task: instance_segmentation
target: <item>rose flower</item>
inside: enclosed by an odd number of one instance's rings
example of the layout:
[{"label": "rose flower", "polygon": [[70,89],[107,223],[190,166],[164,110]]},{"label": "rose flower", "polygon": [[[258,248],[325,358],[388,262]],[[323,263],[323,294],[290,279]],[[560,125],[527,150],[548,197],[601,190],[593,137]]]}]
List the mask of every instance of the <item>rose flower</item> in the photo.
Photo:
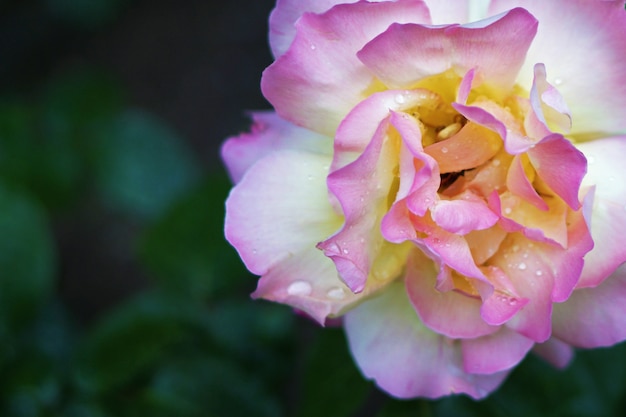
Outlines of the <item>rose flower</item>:
[{"label": "rose flower", "polygon": [[575,347],[607,346],[626,339],[626,268],[620,266],[626,259],[626,170],[626,14],[623,1],[572,0],[530,1],[492,1],[488,6],[461,1],[413,0],[344,3],[334,0],[279,0],[270,18],[270,43],[276,60],[263,74],[261,88],[276,112],[257,112],[251,132],[228,140],[221,151],[235,185],[227,201],[226,236],[251,272],[261,276],[254,297],[285,303],[323,324],[330,318],[341,317],[353,356],[363,374],[394,397],[435,397],[457,392],[480,398],[493,391],[530,350],[557,366],[567,365]]}]

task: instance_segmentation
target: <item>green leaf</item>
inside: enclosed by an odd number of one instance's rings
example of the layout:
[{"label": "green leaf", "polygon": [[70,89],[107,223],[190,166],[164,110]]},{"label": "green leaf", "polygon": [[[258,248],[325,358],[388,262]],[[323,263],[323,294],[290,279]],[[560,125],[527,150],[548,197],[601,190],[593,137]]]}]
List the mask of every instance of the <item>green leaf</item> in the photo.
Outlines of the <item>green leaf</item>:
[{"label": "green leaf", "polygon": [[[145,414],[137,413],[133,415],[170,416],[218,416],[241,417],[255,416],[264,417],[274,417],[282,415],[279,404],[273,396],[269,394],[263,380],[256,375],[245,370],[238,363],[223,357],[210,357],[202,355],[178,356],[174,361],[168,362],[155,376],[149,389],[144,393],[142,410]],[[152,405],[148,409],[145,405]]]},{"label": "green leaf", "polygon": [[182,198],[161,218],[153,225],[147,229],[139,244],[139,257],[163,287],[173,292],[197,299],[203,299],[221,290],[231,290],[248,282],[246,288],[253,289],[256,278],[247,273],[235,250],[225,241],[223,230],[224,202],[231,185],[226,175],[208,177],[191,192]]},{"label": "green leaf", "polygon": [[106,205],[121,212],[143,219],[154,219],[160,215],[177,199],[185,194],[197,181],[199,174],[199,168],[191,154],[182,141],[175,133],[156,118],[140,110],[129,110],[120,114],[109,124],[103,126],[92,149],[91,157],[94,163],[96,182],[101,198]]},{"label": "green leaf", "polygon": [[50,294],[53,286],[56,263],[54,248],[45,213],[37,202],[24,195],[17,192],[0,183],[0,251],[0,320],[1,330],[21,328],[32,319],[40,306]]},{"label": "green leaf", "polygon": [[334,416],[338,417],[351,416],[360,408],[372,386],[360,373],[349,354],[346,340],[342,330],[337,328],[328,328],[324,329],[316,329],[316,339],[309,350],[304,373],[304,383],[300,393],[303,397],[297,408],[297,417]]},{"label": "green leaf", "polygon": [[104,317],[103,321],[96,326],[79,347],[78,358],[76,365],[79,387],[88,394],[102,394],[117,390],[150,373],[164,357],[169,349],[184,337],[184,329],[181,327],[179,317],[172,311],[172,307],[166,300],[149,293],[130,301],[115,311]]}]

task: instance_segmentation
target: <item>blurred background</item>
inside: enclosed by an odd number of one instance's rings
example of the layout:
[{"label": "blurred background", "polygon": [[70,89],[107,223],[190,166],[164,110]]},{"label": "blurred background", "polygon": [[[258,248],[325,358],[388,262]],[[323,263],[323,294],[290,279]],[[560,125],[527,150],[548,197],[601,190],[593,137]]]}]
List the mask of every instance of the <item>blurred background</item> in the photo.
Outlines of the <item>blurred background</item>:
[{"label": "blurred background", "polygon": [[258,89],[262,70],[272,62],[265,35],[273,0],[234,0],[223,2],[199,0],[0,0],[0,416],[124,417],[129,416],[279,416],[310,417],[333,416],[615,416],[626,408],[626,351],[624,346],[579,353],[570,368],[559,372],[531,355],[511,376],[499,391],[480,403],[459,396],[436,401],[391,399],[362,378],[350,357],[341,328],[322,329],[285,307],[249,299],[257,279],[246,272],[233,249],[222,239],[223,203],[231,186],[219,159],[219,145],[226,137],[247,130],[249,121],[245,111],[269,108]]}]

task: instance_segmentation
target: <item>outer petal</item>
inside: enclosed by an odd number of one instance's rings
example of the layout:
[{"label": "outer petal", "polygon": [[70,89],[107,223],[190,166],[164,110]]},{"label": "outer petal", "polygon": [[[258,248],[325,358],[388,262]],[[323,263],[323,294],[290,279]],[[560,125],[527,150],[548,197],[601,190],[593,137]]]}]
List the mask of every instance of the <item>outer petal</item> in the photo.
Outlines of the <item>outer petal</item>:
[{"label": "outer petal", "polygon": [[386,31],[366,45],[359,53],[359,59],[387,85],[392,88],[411,88],[421,79],[454,68],[459,76],[476,67],[478,76],[492,86],[506,91],[514,84],[517,73],[524,62],[525,54],[536,32],[537,22],[529,13],[522,9],[514,9],[496,18],[466,26],[456,25],[436,28],[413,24],[394,24]]},{"label": "outer petal", "polygon": [[366,291],[359,294],[352,293],[340,279],[332,261],[326,257],[318,250],[311,246],[284,259],[270,268],[267,274],[263,275],[259,281],[256,291],[251,295],[255,298],[261,298],[286,304],[306,313],[323,325],[327,318],[339,315],[350,306],[380,287],[380,285],[368,287]]},{"label": "outer petal", "polygon": [[270,15],[269,22],[269,42],[274,57],[278,57],[286,52],[296,34],[295,22],[306,12],[322,13],[337,4],[352,3],[358,0],[277,0],[276,6]]},{"label": "outer petal", "polygon": [[503,326],[497,333],[473,339],[466,339],[461,342],[464,362],[464,371],[479,374],[491,374],[512,368],[522,360],[535,343],[531,340]]},{"label": "outer petal", "polygon": [[340,122],[357,103],[373,92],[374,77],[356,57],[356,53],[367,42],[385,30],[392,22],[429,22],[428,10],[423,2],[416,0],[406,0],[399,2],[341,4],[320,15],[305,13],[296,24],[297,34],[289,50],[281,56],[264,72],[261,83],[262,91],[281,117],[307,128],[332,136]]},{"label": "outer petal", "polygon": [[540,344],[536,344],[533,349],[533,352],[541,357],[553,365],[559,368],[565,368],[570,362],[574,355],[574,351],[572,347],[555,337],[552,337],[545,342]]},{"label": "outer petal", "polygon": [[626,14],[623,1],[598,1],[578,0],[556,1],[514,0],[493,0],[490,13],[499,13],[513,7],[523,7],[535,16],[540,23],[536,38],[529,50],[518,81],[527,89],[532,85],[533,67],[536,63],[544,63],[549,76],[548,81],[556,87],[563,96],[572,113],[572,135],[599,137],[599,132],[610,133],[625,132],[626,120],[623,116],[626,109],[626,67],[623,60],[626,55]]},{"label": "outer petal", "polygon": [[565,303],[555,305],[553,317],[553,327],[554,335],[565,342],[575,346],[587,348],[612,345],[626,339],[626,266],[621,266],[598,287],[581,289],[575,291]]},{"label": "outer petal", "polygon": [[341,223],[341,219],[333,210],[328,200],[326,184],[326,177],[330,163],[330,157],[295,151],[280,151],[266,157],[254,165],[232,191],[226,203],[225,235],[227,239],[237,250],[249,270],[258,275],[264,274],[276,263],[314,245],[337,230]]},{"label": "outer petal", "polygon": [[626,235],[626,180],[624,176],[624,161],[626,157],[626,136],[622,136],[594,141],[578,145],[579,149],[584,153],[588,161],[588,171],[583,180],[583,188],[595,186],[595,194],[591,218],[586,220],[590,223],[591,232],[595,245],[594,249],[585,256],[585,264],[578,287],[595,286],[616,269],[619,265],[626,261],[626,245],[623,240]]},{"label": "outer petal", "polygon": [[480,398],[497,388],[506,376],[506,371],[490,375],[472,375],[463,371],[460,344],[426,329],[411,306],[401,281],[392,284],[379,296],[363,303],[346,314],[344,324],[353,356],[365,376],[376,380],[377,384],[391,395],[402,398],[409,398],[418,396],[434,398],[454,393],[466,393],[475,398]]},{"label": "outer petal", "polygon": [[252,117],[254,123],[250,133],[245,133],[239,136],[228,139],[221,148],[221,154],[234,183],[238,183],[246,171],[261,158],[272,152],[285,149],[301,150],[328,155],[332,154],[332,139],[318,134],[309,130],[298,127],[281,119],[273,112],[253,112]]}]

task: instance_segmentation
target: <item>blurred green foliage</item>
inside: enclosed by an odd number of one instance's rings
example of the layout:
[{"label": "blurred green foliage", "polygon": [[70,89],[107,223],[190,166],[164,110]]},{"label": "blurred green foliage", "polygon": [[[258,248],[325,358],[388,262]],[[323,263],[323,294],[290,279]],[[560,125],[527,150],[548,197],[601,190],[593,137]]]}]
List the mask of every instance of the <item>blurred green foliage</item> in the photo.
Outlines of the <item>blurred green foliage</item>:
[{"label": "blurred green foliage", "polygon": [[[465,397],[404,401],[391,399],[364,380],[350,356],[341,328],[322,329],[284,307],[247,299],[257,279],[249,275],[223,237],[224,202],[231,184],[224,173],[207,172],[178,133],[148,111],[127,106],[124,89],[107,75],[92,69],[64,73],[46,81],[32,94],[0,96],[0,415],[12,417],[49,416],[77,417],[174,416],[412,417],[423,416],[615,416],[626,408],[626,346],[579,353],[571,367],[561,372],[531,356],[515,370],[502,388],[486,400],[476,402]],[[94,320],[84,320],[79,309],[69,304],[61,289],[64,276],[59,229],[72,217],[98,216],[105,212],[131,226],[132,253],[127,254],[149,278],[149,284],[140,292],[112,305]],[[48,7],[61,18],[86,27],[106,23],[116,15],[123,1],[47,0]]]}]

